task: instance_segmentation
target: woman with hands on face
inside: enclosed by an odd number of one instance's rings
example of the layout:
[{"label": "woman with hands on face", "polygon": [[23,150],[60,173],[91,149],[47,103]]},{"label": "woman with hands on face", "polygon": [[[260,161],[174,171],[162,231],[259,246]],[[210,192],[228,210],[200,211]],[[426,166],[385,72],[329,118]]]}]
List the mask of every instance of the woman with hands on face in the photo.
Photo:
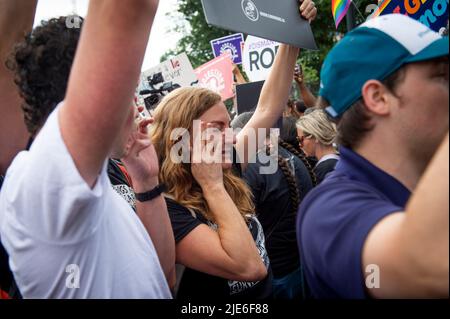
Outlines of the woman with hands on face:
[{"label": "woman with hands on face", "polygon": [[[266,249],[263,228],[256,217],[251,191],[241,177],[242,172],[258,150],[251,147],[249,136],[255,134],[257,145],[264,145],[266,134],[259,134],[258,129],[271,129],[281,115],[287,102],[299,49],[286,45],[281,45],[272,70],[263,88],[255,114],[244,128],[235,136],[229,135],[230,117],[220,95],[203,88],[180,88],[167,95],[155,110],[153,123],[150,134],[158,156],[160,168],[159,180],[166,185],[166,201],[176,242],[176,262],[186,267],[180,280],[177,298],[218,298],[241,297],[259,299],[269,298],[272,294],[272,273]],[[312,0],[303,0],[299,10],[304,18],[311,21],[315,18],[317,11]],[[206,142],[197,135],[211,130],[222,139]]]}]

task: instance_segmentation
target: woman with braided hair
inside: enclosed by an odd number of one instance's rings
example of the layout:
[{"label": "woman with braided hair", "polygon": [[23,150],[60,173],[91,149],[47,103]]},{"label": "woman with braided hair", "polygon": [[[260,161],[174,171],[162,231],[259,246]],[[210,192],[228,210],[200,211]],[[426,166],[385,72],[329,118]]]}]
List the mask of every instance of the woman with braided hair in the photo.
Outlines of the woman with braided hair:
[{"label": "woman with braided hair", "polygon": [[[306,297],[306,287],[302,278],[302,273],[296,241],[295,223],[298,206],[306,194],[313,186],[312,180],[306,165],[299,159],[280,145],[277,154],[272,155],[269,142],[265,149],[266,156],[276,156],[278,165],[277,170],[272,174],[261,174],[260,168],[266,166],[258,156],[250,162],[243,176],[253,192],[256,214],[263,228],[266,238],[266,247],[271,262],[274,279],[273,284],[273,297],[280,299],[289,299]],[[248,112],[240,115],[234,119],[231,125],[235,129],[244,127],[254,113]]]},{"label": "woman with braided hair", "polygon": [[297,120],[293,117],[284,117],[283,120],[282,128],[280,136],[279,145],[291,153],[299,158],[304,164],[308,170],[314,186],[318,184],[316,173],[314,172],[314,168],[318,160],[315,157],[307,156],[303,150],[298,143],[297,128],[296,124]]}]

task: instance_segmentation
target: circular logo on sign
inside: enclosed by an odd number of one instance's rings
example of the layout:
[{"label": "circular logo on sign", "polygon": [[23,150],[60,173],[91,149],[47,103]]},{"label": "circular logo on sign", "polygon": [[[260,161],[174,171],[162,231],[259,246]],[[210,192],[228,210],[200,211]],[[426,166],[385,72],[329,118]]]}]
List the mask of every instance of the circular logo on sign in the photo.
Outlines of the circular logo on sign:
[{"label": "circular logo on sign", "polygon": [[203,86],[211,90],[216,92],[220,92],[225,89],[225,81],[223,76],[221,72],[217,70],[213,69],[214,70],[209,70],[204,76],[202,80],[203,84]]},{"label": "circular logo on sign", "polygon": [[252,21],[258,21],[259,19],[259,11],[254,3],[250,0],[242,0],[242,8],[245,15]]},{"label": "circular logo on sign", "polygon": [[233,44],[229,43],[225,43],[220,49],[220,53],[222,54],[227,52],[231,54],[233,60],[237,58],[237,49]]}]

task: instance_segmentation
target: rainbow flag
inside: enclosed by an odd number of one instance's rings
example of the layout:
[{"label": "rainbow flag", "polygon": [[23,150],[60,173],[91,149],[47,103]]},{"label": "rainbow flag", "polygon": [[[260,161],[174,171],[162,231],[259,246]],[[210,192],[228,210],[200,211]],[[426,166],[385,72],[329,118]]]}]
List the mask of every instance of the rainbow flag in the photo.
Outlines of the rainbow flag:
[{"label": "rainbow flag", "polygon": [[378,9],[374,11],[374,12],[370,17],[370,18],[374,18],[380,15],[383,11],[388,5],[391,1],[392,0],[384,0],[380,5],[379,3]]},{"label": "rainbow flag", "polygon": [[332,12],[335,22],[336,29],[337,29],[340,23],[346,14],[351,3],[351,0],[332,0]]}]

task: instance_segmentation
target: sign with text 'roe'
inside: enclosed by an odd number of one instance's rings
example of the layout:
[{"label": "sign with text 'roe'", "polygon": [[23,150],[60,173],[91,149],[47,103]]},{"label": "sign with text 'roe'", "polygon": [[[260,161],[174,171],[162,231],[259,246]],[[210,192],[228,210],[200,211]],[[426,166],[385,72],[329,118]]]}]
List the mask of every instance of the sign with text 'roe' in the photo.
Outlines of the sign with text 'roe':
[{"label": "sign with text 'roe'", "polygon": [[265,39],[252,36],[248,36],[245,42],[243,53],[243,67],[247,75],[252,82],[262,81],[266,80],[274,62],[276,54],[280,45],[280,43]]}]

